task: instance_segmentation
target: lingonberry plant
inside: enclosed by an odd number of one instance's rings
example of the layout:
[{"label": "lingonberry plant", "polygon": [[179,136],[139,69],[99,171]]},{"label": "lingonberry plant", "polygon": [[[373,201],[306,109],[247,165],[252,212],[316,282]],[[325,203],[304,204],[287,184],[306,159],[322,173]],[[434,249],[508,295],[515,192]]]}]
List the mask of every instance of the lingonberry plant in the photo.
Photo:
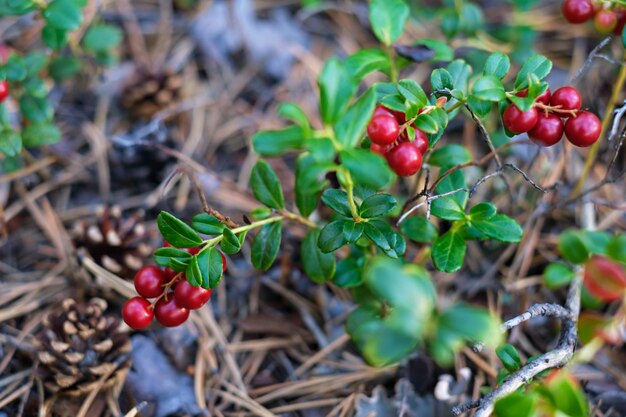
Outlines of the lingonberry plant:
[{"label": "lingonberry plant", "polygon": [[[5,171],[14,169],[20,165],[19,157],[23,148],[34,148],[58,142],[62,136],[60,131],[54,122],[54,108],[49,98],[49,94],[55,83],[68,79],[79,72],[83,63],[92,61],[102,65],[108,65],[115,61],[115,49],[121,40],[121,32],[117,27],[101,23],[95,23],[81,31],[77,31],[83,24],[83,10],[88,1],[83,0],[20,0],[20,1],[0,1],[0,17],[15,17],[30,14],[42,19],[44,23],[40,32],[43,45],[40,49],[22,53],[14,50],[4,44],[0,44],[0,158],[0,169]],[[19,115],[10,113],[5,102],[10,99],[15,100],[19,109]],[[71,54],[67,54],[67,49],[71,49]]]},{"label": "lingonberry plant", "polygon": [[562,12],[567,21],[574,24],[580,24],[588,21],[592,21],[596,30],[602,34],[610,34],[623,35],[623,30],[626,23],[626,3],[621,0],[565,0],[562,5]]},{"label": "lingonberry plant", "polygon": [[[460,59],[453,59],[453,51],[444,43],[428,39],[411,46],[395,46],[410,12],[404,0],[371,0],[369,18],[374,33],[383,46],[359,51],[343,59],[330,58],[319,75],[319,117],[311,117],[295,103],[282,103],[277,113],[289,123],[283,129],[260,131],[251,140],[255,152],[263,159],[295,153],[295,201],[286,201],[281,182],[269,163],[260,158],[250,172],[250,189],[262,207],[251,212],[244,225],[238,225],[207,208],[188,223],[165,211],[158,214],[157,225],[167,244],[155,252],[154,259],[161,268],[145,267],[134,280],[139,296],[128,301],[123,310],[124,320],[136,330],[148,326],[154,316],[164,327],[183,324],[191,310],[203,306],[223,278],[225,262],[222,252],[232,256],[240,251],[250,232],[256,231],[251,247],[251,262],[256,269],[269,270],[279,253],[284,222],[294,222],[309,228],[300,245],[302,269],[313,282],[350,289],[357,307],[347,316],[346,329],[365,359],[374,366],[384,366],[401,360],[423,346],[440,365],[452,365],[456,352],[469,342],[495,347],[502,341],[502,329],[508,330],[536,315],[552,315],[566,321],[558,355],[528,359],[529,368],[546,370],[561,366],[575,340],[580,294],[574,289],[568,297],[568,309],[550,304],[504,323],[484,309],[459,302],[438,303],[436,288],[426,267],[429,256],[435,269],[449,274],[463,268],[468,241],[479,240],[495,245],[520,242],[524,233],[519,224],[488,201],[471,201],[480,185],[509,169],[543,192],[527,174],[512,164],[503,164],[484,123],[500,119],[506,135],[526,134],[540,147],[555,146],[564,135],[576,147],[587,147],[599,141],[602,129],[599,117],[586,109],[579,92],[571,86],[551,89],[546,80],[553,63],[541,54],[531,56],[514,72],[509,55],[495,51],[477,68]],[[506,369],[501,385],[481,402],[465,408],[477,407],[483,416],[495,409],[499,416],[509,416],[510,402],[524,402],[536,414],[546,409],[564,411],[561,403],[547,404],[545,399],[569,392],[577,405],[576,417],[587,410],[578,385],[564,372],[554,374],[542,382],[528,386],[528,396],[513,391],[531,380],[521,370],[526,369],[514,348],[506,345],[497,351]],[[591,294],[607,300],[602,294],[624,290],[623,259],[603,252],[593,257],[585,241],[601,239],[591,235],[563,245],[563,256],[573,264],[587,263],[585,284]],[[451,120],[466,116],[475,122],[489,151],[483,158],[495,161],[499,170],[471,182],[464,168],[474,165],[467,147],[447,142],[444,134]],[[446,62],[432,71],[427,89],[414,80],[399,77],[400,70],[415,61]],[[388,190],[399,177],[413,177],[423,188],[401,204]],[[557,263],[545,272],[567,285],[564,275],[576,280],[577,273]],[[453,16],[459,31],[464,20],[483,15],[471,4],[464,3],[464,12]],[[364,79],[375,71],[387,80],[366,88]],[[404,259],[408,243],[423,248],[414,259]],[[313,215],[322,204],[332,212],[327,219]],[[573,260],[568,251],[587,251]]]}]

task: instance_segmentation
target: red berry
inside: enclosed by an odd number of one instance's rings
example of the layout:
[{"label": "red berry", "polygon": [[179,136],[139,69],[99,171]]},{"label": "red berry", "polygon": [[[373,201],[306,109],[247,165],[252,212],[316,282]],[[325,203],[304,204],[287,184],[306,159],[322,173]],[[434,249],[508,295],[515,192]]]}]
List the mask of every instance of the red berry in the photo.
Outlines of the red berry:
[{"label": "red berry", "polygon": [[[540,102],[546,105],[548,105],[550,101],[551,93],[549,87],[545,92],[540,95],[536,98],[535,102]],[[528,89],[526,89],[519,91],[516,95],[516,96],[521,97],[526,97],[528,93]]]},{"label": "red berry", "polygon": [[584,279],[584,284],[588,291],[594,296],[604,301],[611,301],[622,298],[626,289],[626,271],[624,267],[618,263],[602,256],[594,256],[585,264]]},{"label": "red berry", "polygon": [[380,115],[371,119],[371,120],[367,128],[367,132],[372,142],[381,145],[388,145],[394,142],[397,138],[399,134],[399,125],[397,121],[393,116],[387,115]]},{"label": "red berry", "polygon": [[510,104],[505,110],[502,116],[504,127],[515,134],[518,134],[526,132],[532,129],[538,121],[538,113],[536,108],[534,107],[524,113],[514,104]]},{"label": "red berry", "polygon": [[616,14],[612,11],[603,9],[596,14],[594,18],[594,25],[598,31],[603,34],[608,34],[614,31],[617,26],[618,22],[618,18]]},{"label": "red berry", "polygon": [[223,253],[220,252],[220,254],[222,261],[222,273],[226,273],[225,272],[227,268],[227,261]]},{"label": "red berry", "polygon": [[[550,105],[556,107],[558,106],[560,110],[579,110],[582,105],[582,99],[580,94],[577,89],[569,86],[558,88],[552,95],[550,101]],[[562,117],[569,117],[571,116],[564,113]]]},{"label": "red berry", "polygon": [[142,297],[137,297],[130,298],[124,305],[122,311],[122,316],[125,323],[130,327],[136,330],[143,329],[150,325],[154,316],[154,314],[149,301]]},{"label": "red berry", "polygon": [[584,111],[577,114],[578,115],[567,120],[564,131],[567,138],[571,143],[579,147],[589,147],[599,139],[602,129],[600,119],[594,114],[590,112]]},{"label": "red berry", "polygon": [[178,306],[176,303],[172,293],[167,296],[167,301],[164,297],[158,300],[155,306],[155,315],[158,322],[162,325],[168,327],[175,327],[180,325],[187,320],[189,314],[189,310],[183,307]]},{"label": "red berry", "polygon": [[615,9],[614,11],[617,17],[617,24],[614,30],[614,34],[617,35],[621,35],[626,25],[626,10],[622,9]]},{"label": "red berry", "polygon": [[134,278],[134,285],[138,294],[146,298],[155,298],[162,294],[163,288],[167,281],[166,273],[161,269],[155,266],[145,266],[137,272]]},{"label": "red berry", "polygon": [[7,62],[9,54],[10,54],[10,48],[5,44],[0,44],[0,64],[3,64]]},{"label": "red berry", "polygon": [[393,111],[381,105],[378,105],[375,109],[373,114],[372,117],[373,118],[380,115],[387,115],[394,116],[394,115]]},{"label": "red berry", "polygon": [[552,113],[548,113],[547,115],[541,113],[536,124],[528,133],[529,138],[536,144],[547,147],[551,146],[559,142],[564,132],[564,126],[560,117]]},{"label": "red berry", "polygon": [[397,121],[400,125],[406,123],[406,117],[405,113],[399,111],[393,110],[390,109],[390,111],[393,115]]},{"label": "red berry", "polygon": [[166,282],[170,282],[179,272],[177,272],[172,269],[168,267],[167,266],[164,270],[164,271],[166,278]]},{"label": "red berry", "polygon": [[392,145],[382,146],[375,143],[370,144],[370,151],[374,153],[378,154],[384,157],[386,155],[387,151],[391,149]]},{"label": "red berry", "polygon": [[386,155],[388,163],[398,176],[411,176],[418,172],[422,164],[422,155],[416,144],[409,142],[404,142],[389,151]]},{"label": "red berry", "polygon": [[571,23],[576,24],[583,23],[589,20],[593,17],[594,11],[593,6],[590,0],[566,0],[562,6],[562,12],[567,21]]},{"label": "red berry", "polygon": [[415,130],[416,134],[413,143],[418,149],[422,155],[428,150],[429,142],[427,135],[423,132],[417,129]]},{"label": "red berry", "polygon": [[[179,248],[177,249],[181,249],[191,254],[191,255],[195,255],[199,253],[200,247],[195,247],[193,248]],[[172,244],[164,240],[163,247],[174,247]]]},{"label": "red berry", "polygon": [[7,81],[5,80],[1,81],[0,82],[0,103],[2,102],[8,97],[9,93],[9,86]]},{"label": "red berry", "polygon": [[211,294],[211,290],[192,286],[188,281],[184,280],[176,285],[174,292],[174,298],[178,306],[181,307],[192,310],[201,308],[209,299]]}]

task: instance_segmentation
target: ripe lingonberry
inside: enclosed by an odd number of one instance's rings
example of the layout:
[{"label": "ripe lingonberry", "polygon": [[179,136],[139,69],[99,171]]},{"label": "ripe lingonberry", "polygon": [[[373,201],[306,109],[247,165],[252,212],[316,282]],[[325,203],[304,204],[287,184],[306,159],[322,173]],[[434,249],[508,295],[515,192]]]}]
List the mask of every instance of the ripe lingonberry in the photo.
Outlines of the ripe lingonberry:
[{"label": "ripe lingonberry", "polygon": [[615,13],[617,17],[617,24],[614,30],[614,34],[619,36],[620,35],[621,35],[626,25],[626,9],[623,9],[619,8],[614,10]]},{"label": "ripe lingonberry", "polygon": [[614,31],[617,26],[618,22],[618,17],[613,11],[604,9],[595,14],[594,21],[594,25],[597,31],[603,34],[608,34]]},{"label": "ripe lingonberry", "polygon": [[392,145],[382,146],[375,143],[370,144],[370,151],[374,153],[378,154],[384,157],[388,151],[389,150],[391,149]]},{"label": "ripe lingonberry", "polygon": [[226,273],[225,272],[227,268],[227,262],[225,257],[221,251],[220,254],[222,262],[222,273]]},{"label": "ripe lingonberry", "polygon": [[162,294],[163,288],[167,281],[167,277],[165,271],[155,266],[145,266],[137,272],[134,278],[134,285],[138,294],[146,298],[155,298]]},{"label": "ripe lingonberry", "polygon": [[593,6],[590,0],[566,0],[562,6],[562,12],[567,21],[574,24],[584,23],[592,18],[594,14]]},{"label": "ripe lingonberry", "polygon": [[[179,248],[191,254],[191,255],[195,255],[199,253],[200,247],[195,247],[193,248]],[[174,247],[172,244],[164,240],[163,247]]]},{"label": "ripe lingonberry", "polygon": [[174,292],[174,298],[178,306],[191,310],[198,309],[208,302],[211,294],[211,290],[192,286],[188,281],[184,280],[176,285]]},{"label": "ripe lingonberry", "polygon": [[396,119],[390,115],[380,115],[372,118],[367,128],[367,132],[372,142],[381,145],[388,145],[394,142],[397,138],[399,134],[399,125]]},{"label": "ripe lingonberry", "polygon": [[564,130],[567,138],[571,143],[579,147],[589,147],[599,139],[602,129],[600,119],[594,114],[590,112],[584,111],[577,114],[578,115],[567,120]]},{"label": "ripe lingonberry", "polygon": [[[551,93],[549,87],[548,89],[536,98],[535,102],[540,102],[546,105],[548,105],[550,101]],[[519,91],[516,95],[516,96],[521,97],[527,97],[528,91],[528,89],[526,89]]]},{"label": "ripe lingonberry", "polygon": [[524,113],[514,104],[510,104],[505,110],[502,116],[504,126],[510,131],[515,134],[518,134],[527,132],[533,128],[537,122],[538,118],[538,113],[536,108],[534,107]]},{"label": "ripe lingonberry", "polygon": [[626,271],[624,267],[618,263],[602,256],[594,256],[585,263],[584,280],[584,284],[588,291],[594,296],[604,301],[612,301],[622,298],[626,289]]},{"label": "ripe lingonberry", "polygon": [[551,146],[559,142],[564,132],[564,126],[560,117],[552,113],[540,114],[536,125],[528,133],[529,138],[536,144],[547,147]]},{"label": "ripe lingonberry", "polygon": [[9,93],[9,85],[7,81],[5,80],[1,81],[0,82],[0,103],[2,102],[8,97]]},{"label": "ripe lingonberry", "polygon": [[[550,105],[555,107],[559,107],[560,110],[574,110],[576,111],[580,109],[582,105],[582,98],[578,90],[569,86],[558,88],[552,95],[550,101]],[[563,113],[564,117],[569,117],[570,115]]]},{"label": "ripe lingonberry", "polygon": [[158,322],[165,327],[175,327],[180,325],[186,321],[189,316],[189,310],[183,307],[178,306],[176,303],[172,293],[167,295],[167,299],[163,298],[159,299],[156,304],[154,309],[154,313]]},{"label": "ripe lingonberry", "polygon": [[125,323],[130,327],[136,330],[146,328],[153,321],[154,314],[149,301],[142,297],[137,296],[128,300],[124,305],[122,311],[122,316]]},{"label": "ripe lingonberry", "polygon": [[389,165],[396,174],[400,176],[411,176],[418,172],[422,164],[422,154],[416,145],[411,142],[404,142],[389,151],[386,155],[387,160]]},{"label": "ripe lingonberry", "polygon": [[429,141],[427,135],[423,132],[417,129],[415,131],[416,133],[415,138],[413,142],[414,144],[418,149],[422,155],[428,150],[429,145]]},{"label": "ripe lingonberry", "polygon": [[395,118],[393,111],[381,105],[378,105],[375,109],[373,114],[372,117],[373,118],[380,115],[387,115],[394,116]]}]

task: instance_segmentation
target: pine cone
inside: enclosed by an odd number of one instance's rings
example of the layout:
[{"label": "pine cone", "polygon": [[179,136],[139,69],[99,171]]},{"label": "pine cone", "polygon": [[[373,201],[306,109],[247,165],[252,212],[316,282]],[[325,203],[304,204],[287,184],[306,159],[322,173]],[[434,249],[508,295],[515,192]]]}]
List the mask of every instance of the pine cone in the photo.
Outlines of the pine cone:
[{"label": "pine cone", "polygon": [[135,117],[141,119],[150,119],[158,112],[168,107],[179,100],[182,95],[182,90],[183,80],[181,76],[166,70],[157,74],[148,73],[138,76],[136,80],[123,91],[121,100],[124,107]]},{"label": "pine cone", "polygon": [[130,356],[131,344],[128,334],[120,331],[120,321],[116,316],[103,314],[107,307],[106,301],[95,297],[84,305],[79,305],[72,299],[65,299],[62,304],[62,311],[50,314],[44,321],[44,327],[37,336],[38,356],[41,363],[40,367],[41,377],[46,388],[53,393],[68,395],[81,395],[89,392],[100,383],[100,379],[107,375],[101,389],[107,389],[125,377],[126,371],[130,366]]},{"label": "pine cone", "polygon": [[140,210],[127,217],[122,217],[122,212],[119,206],[106,206],[99,208],[96,212],[97,220],[96,224],[88,224],[82,221],[75,224],[72,234],[76,248],[83,248],[96,262],[115,274],[125,279],[132,280],[135,274],[143,265],[145,260],[152,252],[152,248],[149,243],[149,236],[143,223],[144,213]]}]

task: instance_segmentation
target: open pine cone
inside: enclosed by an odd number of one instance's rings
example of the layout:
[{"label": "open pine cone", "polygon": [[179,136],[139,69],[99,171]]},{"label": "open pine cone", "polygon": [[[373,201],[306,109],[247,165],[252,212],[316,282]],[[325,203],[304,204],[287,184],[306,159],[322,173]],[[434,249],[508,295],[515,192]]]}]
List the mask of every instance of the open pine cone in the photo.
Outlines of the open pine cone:
[{"label": "open pine cone", "polygon": [[139,211],[127,217],[123,217],[119,206],[108,206],[97,209],[95,225],[84,222],[76,222],[72,234],[76,248],[82,248],[100,265],[117,275],[125,279],[132,280],[135,274],[143,265],[145,260],[152,252],[152,248],[149,243],[149,236],[143,223],[144,217],[143,212]]},{"label": "open pine cone", "polygon": [[116,316],[104,314],[108,304],[103,299],[95,298],[82,306],[72,299],[63,300],[61,312],[51,314],[44,320],[44,327],[37,336],[38,357],[41,363],[41,377],[46,388],[52,392],[67,395],[81,395],[89,392],[102,382],[101,390],[108,388],[125,377],[126,372],[130,365],[130,355],[131,345],[128,333],[120,331],[120,321]]},{"label": "open pine cone", "polygon": [[181,76],[166,70],[158,73],[146,73],[141,75],[122,92],[122,104],[134,117],[142,119],[150,119],[157,113],[175,103],[181,98],[183,81]]}]

